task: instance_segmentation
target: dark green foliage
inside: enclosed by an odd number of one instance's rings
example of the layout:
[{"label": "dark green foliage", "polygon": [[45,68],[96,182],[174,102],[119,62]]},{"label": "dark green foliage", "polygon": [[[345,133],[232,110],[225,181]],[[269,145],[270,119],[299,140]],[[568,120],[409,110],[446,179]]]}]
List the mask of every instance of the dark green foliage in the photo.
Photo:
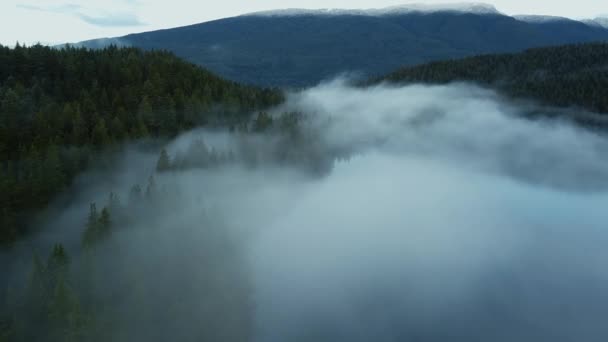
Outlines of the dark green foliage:
[{"label": "dark green foliage", "polygon": [[264,112],[260,112],[254,121],[253,126],[253,131],[259,133],[261,133],[265,131],[270,128],[273,124],[273,119],[268,113]]},{"label": "dark green foliage", "polygon": [[94,245],[94,244],[98,238],[99,234],[99,215],[97,211],[96,204],[91,204],[88,218],[85,230],[82,241],[84,247],[89,248]]},{"label": "dark green foliage", "polygon": [[192,64],[185,62],[166,52],[145,52],[135,49],[121,49],[114,47],[96,51],[72,48],[54,49],[37,45],[32,47],[17,46],[13,49],[0,46],[0,244],[10,242],[26,232],[28,215],[46,207],[51,199],[63,189],[90,163],[96,152],[130,139],[139,139],[149,137],[170,137],[181,131],[203,124],[228,125],[248,119],[246,113],[276,104],[282,100],[281,92],[243,86],[223,80]]},{"label": "dark green foliage", "polygon": [[[96,204],[91,204],[88,218],[82,238],[82,244],[85,249],[90,249],[100,242],[108,238],[111,234],[111,229],[112,223],[109,209],[106,207],[102,209],[101,214],[97,212]],[[112,200],[112,196],[109,198]]]},{"label": "dark green foliage", "polygon": [[55,245],[50,256],[48,261],[47,270],[52,277],[52,281],[57,282],[61,279],[65,279],[67,275],[70,262],[69,258],[63,246],[61,245]]},{"label": "dark green foliage", "polygon": [[457,81],[470,81],[493,87],[510,96],[534,99],[549,105],[564,107],[579,107],[595,112],[608,113],[608,44],[597,43],[528,50],[520,54],[487,55],[457,60],[432,63],[416,67],[402,69],[376,81],[386,80],[391,82],[410,83],[426,83],[441,84]]},{"label": "dark green foliage", "polygon": [[13,315],[9,321],[6,331],[11,331],[9,341],[86,341],[85,332],[88,328],[89,320],[89,315],[82,309],[80,300],[73,288],[72,279],[70,268],[71,263],[66,251],[62,245],[55,245],[52,250],[45,265],[38,256],[34,256],[29,278],[22,296],[17,305],[13,305]]}]

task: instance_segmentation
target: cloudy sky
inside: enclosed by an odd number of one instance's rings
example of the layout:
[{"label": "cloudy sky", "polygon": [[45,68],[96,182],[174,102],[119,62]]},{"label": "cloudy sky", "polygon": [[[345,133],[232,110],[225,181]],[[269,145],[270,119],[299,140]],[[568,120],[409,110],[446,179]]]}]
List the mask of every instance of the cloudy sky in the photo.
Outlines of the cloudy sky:
[{"label": "cloudy sky", "polygon": [[[223,0],[218,2],[207,0],[175,0],[169,1],[149,0],[0,0],[0,44],[12,45],[17,41],[30,44],[37,42],[54,44],[64,42],[72,42],[95,38],[118,36],[125,34],[186,25],[256,11],[281,8],[369,8],[399,5],[410,2],[431,3],[462,2],[445,0],[296,0]],[[501,11],[508,14],[540,14],[565,16],[573,18],[589,18],[608,13],[608,3],[597,0],[560,1],[550,0],[495,0],[490,2]]]}]

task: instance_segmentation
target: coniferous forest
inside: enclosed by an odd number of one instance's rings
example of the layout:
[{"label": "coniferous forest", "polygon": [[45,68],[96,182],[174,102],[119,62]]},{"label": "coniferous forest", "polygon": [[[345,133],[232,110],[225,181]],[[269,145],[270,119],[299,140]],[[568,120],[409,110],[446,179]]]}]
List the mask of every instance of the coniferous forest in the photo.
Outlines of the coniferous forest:
[{"label": "coniferous forest", "polygon": [[242,86],[219,78],[166,52],[145,52],[135,49],[121,49],[114,47],[101,50],[92,50],[71,48],[57,49],[38,45],[30,47],[17,46],[13,49],[0,46],[0,214],[0,244],[10,243],[27,231],[27,216],[47,206],[50,199],[67,186],[89,163],[96,153],[116,146],[125,141],[155,137],[171,137],[182,131],[203,125],[234,125],[247,119],[246,114],[279,103],[283,97],[279,91]]},{"label": "coniferous forest", "polygon": [[441,84],[452,82],[471,82],[493,88],[508,96],[539,101],[547,105],[562,107],[576,107],[599,113],[608,113],[608,43],[589,43],[554,47],[530,49],[522,53],[484,55],[462,59],[442,61],[402,69],[377,79],[373,83],[383,81],[398,83],[418,83]]},{"label": "coniferous forest", "polygon": [[[250,114],[280,103],[283,95],[280,91],[243,86],[217,77],[166,52],[151,52],[111,47],[101,50],[69,48],[55,49],[38,45],[30,47],[18,46],[14,48],[0,47],[0,241],[3,249],[10,250],[13,244],[34,233],[34,217],[45,209],[56,196],[68,189],[73,180],[93,165],[100,168],[129,142],[171,139],[181,132],[200,126],[236,128],[250,120]],[[169,199],[179,195],[156,186],[153,172],[148,179],[132,186],[129,197],[120,199],[109,191],[105,203],[91,203],[86,221],[82,221],[79,242],[64,246],[60,240],[47,252],[48,248],[34,249],[31,265],[27,262],[16,271],[8,265],[2,265],[7,277],[2,277],[0,324],[0,341],[133,341],[134,325],[162,321],[196,327],[200,318],[207,321],[203,328],[184,331],[179,340],[208,340],[245,341],[251,332],[251,317],[248,278],[238,252],[227,232],[206,213],[197,218],[211,227],[202,235],[193,233],[188,226],[156,226],[143,228],[137,217],[154,217],[159,220],[171,210]],[[135,252],[134,238],[110,239],[117,232],[134,235],[143,234],[152,239],[167,239],[167,229],[186,238],[198,252],[186,255],[160,256],[154,260]],[[199,292],[203,286],[209,297],[199,299],[204,305],[200,306],[162,293],[165,285],[153,286],[146,267],[188,263],[185,258],[196,258],[195,268],[186,273],[182,267],[172,280],[185,284],[183,288],[175,287],[182,299]],[[155,330],[148,328],[149,338],[171,340],[178,325]],[[164,295],[168,298],[146,308],[144,299]],[[209,267],[206,272],[198,272],[199,267]],[[201,274],[179,280],[180,276]],[[114,282],[109,284],[108,270]]]}]

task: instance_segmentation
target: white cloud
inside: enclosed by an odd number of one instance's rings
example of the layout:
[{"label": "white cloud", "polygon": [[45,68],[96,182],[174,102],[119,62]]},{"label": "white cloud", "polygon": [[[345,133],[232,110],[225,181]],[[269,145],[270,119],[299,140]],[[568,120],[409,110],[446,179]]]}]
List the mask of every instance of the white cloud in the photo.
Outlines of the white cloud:
[{"label": "white cloud", "polygon": [[134,12],[123,11],[117,12],[110,12],[103,10],[86,8],[75,4],[66,4],[62,5],[45,7],[30,5],[17,5],[18,8],[27,10],[43,12],[63,14],[77,17],[89,24],[102,27],[125,27],[142,26],[143,24]]}]

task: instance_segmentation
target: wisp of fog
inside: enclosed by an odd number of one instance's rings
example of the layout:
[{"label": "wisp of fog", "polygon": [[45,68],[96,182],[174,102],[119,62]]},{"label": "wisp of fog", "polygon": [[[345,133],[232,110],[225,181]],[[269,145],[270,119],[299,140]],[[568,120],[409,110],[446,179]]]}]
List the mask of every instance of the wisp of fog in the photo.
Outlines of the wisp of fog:
[{"label": "wisp of fog", "polygon": [[[606,137],[559,119],[532,119],[525,117],[535,105],[512,103],[493,92],[468,84],[355,87],[336,81],[289,95],[287,103],[273,111],[272,115],[288,112],[306,113],[305,130],[315,133],[314,144],[333,161],[327,171],[313,174],[297,166],[268,163],[249,167],[236,163],[218,168],[176,170],[156,175],[157,185],[174,184],[180,195],[162,199],[173,202],[161,217],[140,218],[138,226],[180,226],[190,232],[182,237],[179,232],[123,233],[122,241],[132,239],[130,260],[155,260],[157,267],[138,268],[141,277],[155,283],[159,290],[176,291],[176,278],[186,283],[205,267],[219,267],[231,253],[241,253],[247,263],[252,299],[252,335],[255,342],[316,341],[605,341],[608,336],[608,257],[606,224],[608,215],[608,142]],[[134,148],[126,152],[111,172],[89,173],[76,182],[74,201],[60,212],[45,240],[69,240],[82,226],[90,202],[102,200],[110,188],[124,198],[132,184],[146,181],[159,155]],[[200,213],[220,223],[239,245],[216,255],[220,260],[200,261],[204,240],[191,238],[204,229]],[[234,150],[238,133],[199,130],[184,134],[166,146],[169,156],[176,156],[198,137],[216,151]],[[185,329],[199,318],[188,312],[176,312],[174,329]],[[208,296],[191,289],[184,300],[205,302]],[[179,251],[181,264],[163,264],[164,256]],[[254,137],[269,146],[278,143],[262,135]],[[138,314],[133,307],[124,317]]]}]

